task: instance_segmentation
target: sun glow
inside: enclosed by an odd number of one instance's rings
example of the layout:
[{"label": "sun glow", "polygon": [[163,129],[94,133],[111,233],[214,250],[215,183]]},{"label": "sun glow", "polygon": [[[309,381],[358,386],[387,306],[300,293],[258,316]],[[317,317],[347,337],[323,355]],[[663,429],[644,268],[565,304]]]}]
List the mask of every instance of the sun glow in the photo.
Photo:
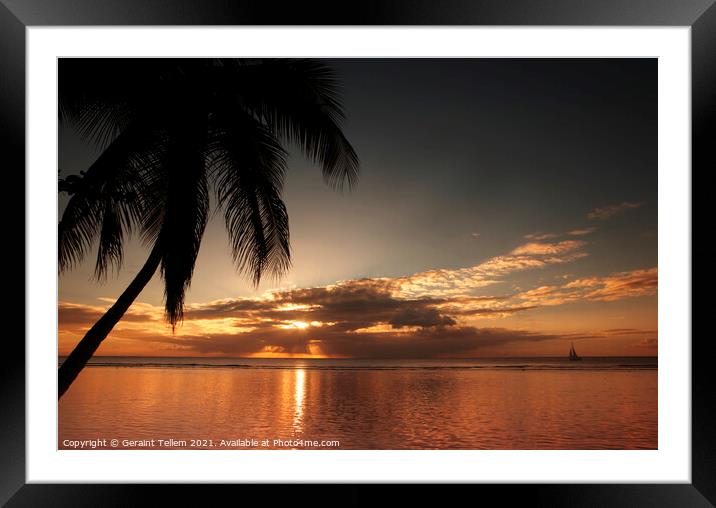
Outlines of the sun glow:
[{"label": "sun glow", "polygon": [[316,305],[300,304],[286,303],[288,304],[284,304],[277,306],[275,310],[280,311],[286,311],[305,310],[309,310],[317,307]]},{"label": "sun glow", "polygon": [[278,327],[284,329],[295,329],[304,330],[310,327],[321,327],[325,324],[332,324],[330,323],[323,323],[319,321],[313,321],[309,322],[301,321],[288,321],[290,322],[285,322],[281,324],[275,325]]},{"label": "sun glow", "polygon": [[292,321],[284,324],[278,325],[280,328],[289,329],[305,329],[309,327],[309,323],[301,321]]}]

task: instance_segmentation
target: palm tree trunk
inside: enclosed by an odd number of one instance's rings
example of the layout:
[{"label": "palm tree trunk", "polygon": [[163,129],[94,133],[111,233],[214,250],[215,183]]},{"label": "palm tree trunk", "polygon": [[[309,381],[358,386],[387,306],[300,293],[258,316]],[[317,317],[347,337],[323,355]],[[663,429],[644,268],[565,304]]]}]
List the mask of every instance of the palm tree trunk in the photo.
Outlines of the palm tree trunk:
[{"label": "palm tree trunk", "polygon": [[156,244],[147,261],[127,288],[107,312],[87,332],[83,338],[58,369],[58,400],[64,394],[102,342],[125,313],[150,280],[158,268],[161,258],[161,252]]}]

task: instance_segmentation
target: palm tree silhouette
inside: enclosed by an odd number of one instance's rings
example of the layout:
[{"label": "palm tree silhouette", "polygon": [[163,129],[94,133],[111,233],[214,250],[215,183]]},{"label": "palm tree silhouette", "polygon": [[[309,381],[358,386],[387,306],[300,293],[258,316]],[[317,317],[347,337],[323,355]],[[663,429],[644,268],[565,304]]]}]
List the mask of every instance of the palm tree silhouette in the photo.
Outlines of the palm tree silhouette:
[{"label": "palm tree silhouette", "polygon": [[58,398],[63,395],[102,342],[158,270],[164,282],[165,317],[173,329],[183,320],[184,301],[210,210],[210,193],[215,192],[217,205],[223,213],[236,267],[256,285],[266,271],[278,277],[290,267],[288,214],[281,197],[287,154],[284,144],[296,145],[312,162],[321,165],[325,181],[337,189],[355,183],[359,167],[357,155],[339,127],[344,118],[337,78],[331,68],[315,60],[159,59],[61,59],[59,66],[59,118],[104,149],[96,160],[83,174],[60,179],[60,189],[71,196],[58,226],[58,258],[60,274],[72,268],[97,244],[95,275],[98,280],[121,267],[125,238],[136,231],[150,252],[147,261],[109,310],[93,325],[58,369]]}]

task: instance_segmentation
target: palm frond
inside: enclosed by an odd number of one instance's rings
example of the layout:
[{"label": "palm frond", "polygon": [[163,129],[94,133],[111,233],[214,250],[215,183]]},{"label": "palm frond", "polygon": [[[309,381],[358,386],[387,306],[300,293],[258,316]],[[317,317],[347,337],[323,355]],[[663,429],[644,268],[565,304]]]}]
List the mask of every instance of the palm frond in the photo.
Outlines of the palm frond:
[{"label": "palm frond", "polygon": [[111,200],[105,200],[102,215],[102,221],[100,226],[98,252],[95,267],[95,278],[100,279],[105,277],[110,267],[115,266],[118,270],[121,266],[123,257],[123,238],[124,240],[123,226],[119,211],[115,203]]},{"label": "palm frond", "polygon": [[171,78],[180,72],[182,60],[168,59],[84,58],[61,58],[58,64],[58,101],[60,122],[72,125],[82,137],[100,148],[104,148],[131,123],[139,122],[161,124],[167,110],[171,110],[177,105],[171,103],[172,97],[166,93],[173,88],[167,85]]},{"label": "palm frond", "polygon": [[94,276],[100,279],[105,276],[110,267],[120,268],[122,260],[122,246],[125,233],[130,233],[133,225],[140,220],[144,198],[144,176],[153,166],[156,141],[153,135],[138,127],[130,127],[116,138],[82,176],[75,178],[72,187],[72,195],[64,211],[58,227],[58,264],[61,273],[80,263],[98,236],[99,246]]},{"label": "palm frond", "polygon": [[212,159],[212,170],[219,206],[223,209],[234,260],[239,271],[251,277],[254,285],[258,285],[263,274],[268,272],[277,279],[290,267],[290,241],[288,215],[281,196],[286,166],[286,153],[270,131],[251,118],[240,112],[221,114],[219,127],[212,133],[212,144],[209,148],[215,155]]},{"label": "palm frond", "polygon": [[209,190],[206,176],[203,144],[206,133],[199,124],[188,130],[176,129],[171,135],[165,161],[166,191],[162,205],[161,224],[156,239],[162,250],[161,272],[165,285],[165,316],[173,328],[182,321],[185,295],[190,285],[196,260],[207,221],[209,206]]},{"label": "palm frond", "polygon": [[60,122],[72,125],[83,138],[102,148],[126,128],[137,110],[132,101],[137,95],[132,93],[131,78],[137,75],[137,71],[127,72],[127,60],[119,59],[100,59],[60,58],[58,65],[58,101]]},{"label": "palm frond", "polygon": [[299,147],[310,161],[321,164],[325,181],[332,187],[341,189],[346,183],[350,189],[358,179],[359,160],[355,151],[342,132],[341,124],[345,116],[340,101],[339,80],[331,68],[315,60],[280,59],[245,63],[229,61],[230,77],[223,80],[231,85],[227,92],[239,96],[242,106],[278,136]]}]

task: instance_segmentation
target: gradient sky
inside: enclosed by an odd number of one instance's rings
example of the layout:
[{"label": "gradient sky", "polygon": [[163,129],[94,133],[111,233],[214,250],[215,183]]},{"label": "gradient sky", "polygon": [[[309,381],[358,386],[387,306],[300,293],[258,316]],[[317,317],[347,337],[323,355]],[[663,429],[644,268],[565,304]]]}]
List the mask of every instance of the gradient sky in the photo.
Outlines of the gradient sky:
[{"label": "gradient sky", "polygon": [[[656,355],[657,342],[657,60],[622,59],[375,59],[328,61],[342,77],[347,120],[344,127],[361,160],[361,177],[354,191],[340,194],[324,186],[320,171],[297,154],[291,156],[284,195],[290,218],[293,268],[281,281],[266,280],[256,289],[235,272],[221,215],[214,218],[207,228],[191,286],[185,322],[174,334],[162,319],[162,286],[156,276],[99,350],[99,354],[253,356],[417,357],[566,355],[571,341],[581,355]],[[92,280],[94,258],[59,279],[59,353],[65,355],[126,286],[143,263],[148,252],[137,241],[129,244],[121,273],[101,285]],[[63,174],[86,169],[98,154],[68,129],[59,129],[59,166]],[[60,196],[60,214],[67,198]]]}]

